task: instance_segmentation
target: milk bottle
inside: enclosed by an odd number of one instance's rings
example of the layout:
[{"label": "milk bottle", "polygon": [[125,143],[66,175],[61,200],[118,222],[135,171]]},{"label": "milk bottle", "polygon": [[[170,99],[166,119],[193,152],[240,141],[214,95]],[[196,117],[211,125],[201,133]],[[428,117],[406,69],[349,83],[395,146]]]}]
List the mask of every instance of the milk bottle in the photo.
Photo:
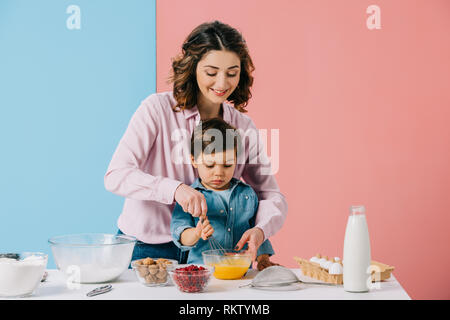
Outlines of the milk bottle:
[{"label": "milk bottle", "polygon": [[343,274],[344,290],[351,292],[366,292],[369,290],[368,285],[368,280],[370,276],[369,269],[371,261],[370,242],[364,206],[351,206],[346,229],[344,242],[343,263]]}]

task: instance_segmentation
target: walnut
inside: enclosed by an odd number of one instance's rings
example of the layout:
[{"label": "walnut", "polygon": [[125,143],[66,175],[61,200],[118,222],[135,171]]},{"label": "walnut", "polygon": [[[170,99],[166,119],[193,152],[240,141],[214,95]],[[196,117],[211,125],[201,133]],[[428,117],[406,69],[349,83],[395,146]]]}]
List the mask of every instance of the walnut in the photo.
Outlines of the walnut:
[{"label": "walnut", "polygon": [[157,277],[155,282],[158,283],[162,283],[166,282],[167,278],[168,277],[159,278]]},{"label": "walnut", "polygon": [[142,260],[138,260],[134,263],[137,265],[143,265],[143,261]]},{"label": "walnut", "polygon": [[144,259],[137,260],[135,264],[140,277],[145,279],[146,284],[161,284],[167,282],[168,278],[168,274],[167,269],[168,265],[172,265],[172,261],[164,258],[154,259],[148,257]]},{"label": "walnut", "polygon": [[149,273],[149,269],[145,266],[140,266],[137,268],[140,276],[142,277],[146,277]]},{"label": "walnut", "polygon": [[148,268],[149,272],[151,275],[156,275],[154,274],[158,273],[158,268]]},{"label": "walnut", "polygon": [[149,275],[145,277],[146,284],[147,283],[155,283],[157,278],[150,274]]},{"label": "walnut", "polygon": [[167,272],[165,271],[160,270],[156,275],[156,276],[158,279],[162,279],[167,278]]},{"label": "walnut", "polygon": [[146,258],[143,260],[143,264],[146,265],[150,265],[154,264],[154,260],[150,258]]}]

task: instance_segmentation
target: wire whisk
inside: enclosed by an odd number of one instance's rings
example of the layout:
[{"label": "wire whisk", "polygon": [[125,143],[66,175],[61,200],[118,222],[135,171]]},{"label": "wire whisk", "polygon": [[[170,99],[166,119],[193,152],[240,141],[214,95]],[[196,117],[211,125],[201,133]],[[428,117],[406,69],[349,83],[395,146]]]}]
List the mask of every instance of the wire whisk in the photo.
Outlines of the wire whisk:
[{"label": "wire whisk", "polygon": [[[208,238],[208,242],[211,250],[213,250],[219,254],[220,256],[224,256],[225,257],[224,260],[227,264],[231,264],[232,260],[226,257],[229,257],[227,253],[228,253],[229,250],[225,249],[216,238],[212,235],[211,234]],[[204,220],[201,216],[200,219],[200,223],[201,221],[202,225]]]}]

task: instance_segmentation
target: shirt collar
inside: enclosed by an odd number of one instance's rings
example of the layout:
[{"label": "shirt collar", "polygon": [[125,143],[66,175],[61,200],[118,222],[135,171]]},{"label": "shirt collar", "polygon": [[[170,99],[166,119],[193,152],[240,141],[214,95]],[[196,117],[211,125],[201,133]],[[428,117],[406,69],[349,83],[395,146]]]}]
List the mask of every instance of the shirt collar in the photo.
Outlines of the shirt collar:
[{"label": "shirt collar", "polygon": [[[208,189],[203,186],[200,181],[200,178],[197,178],[191,186],[191,187],[195,189],[199,189],[207,191],[213,191],[215,190]],[[229,189],[231,189],[236,185],[244,182],[242,182],[242,181],[233,177],[230,181],[230,185]]]},{"label": "shirt collar", "polygon": [[[188,109],[184,109],[183,112],[185,119],[188,119],[194,116],[199,115],[199,113],[197,105],[194,105],[192,108]],[[224,102],[223,105],[223,120],[228,123],[230,124],[231,118],[231,109],[230,111],[231,106]]]},{"label": "shirt collar", "polygon": [[198,105],[196,105],[189,109],[184,109],[183,112],[185,119],[188,119],[194,116],[199,114],[199,112],[197,106]]},{"label": "shirt collar", "polygon": [[230,107],[227,103],[223,103],[223,120],[229,124],[231,124],[231,110],[229,110],[233,107],[231,105]]}]

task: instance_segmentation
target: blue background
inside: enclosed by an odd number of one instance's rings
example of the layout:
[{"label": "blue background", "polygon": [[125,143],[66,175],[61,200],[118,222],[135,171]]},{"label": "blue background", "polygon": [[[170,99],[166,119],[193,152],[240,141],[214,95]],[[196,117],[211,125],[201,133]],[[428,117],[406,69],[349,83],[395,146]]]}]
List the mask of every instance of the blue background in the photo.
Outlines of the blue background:
[{"label": "blue background", "polygon": [[[56,268],[47,241],[49,237],[62,234],[92,232],[117,233],[116,222],[123,206],[123,199],[105,190],[103,180],[107,167],[132,115],[142,100],[156,90],[156,12],[155,1],[144,0],[110,1],[106,0],[40,1],[0,0],[0,151],[0,252],[41,251],[49,254],[49,268]],[[65,12],[69,5],[78,5],[81,11],[81,30],[68,30],[66,20],[72,15]]]}]

